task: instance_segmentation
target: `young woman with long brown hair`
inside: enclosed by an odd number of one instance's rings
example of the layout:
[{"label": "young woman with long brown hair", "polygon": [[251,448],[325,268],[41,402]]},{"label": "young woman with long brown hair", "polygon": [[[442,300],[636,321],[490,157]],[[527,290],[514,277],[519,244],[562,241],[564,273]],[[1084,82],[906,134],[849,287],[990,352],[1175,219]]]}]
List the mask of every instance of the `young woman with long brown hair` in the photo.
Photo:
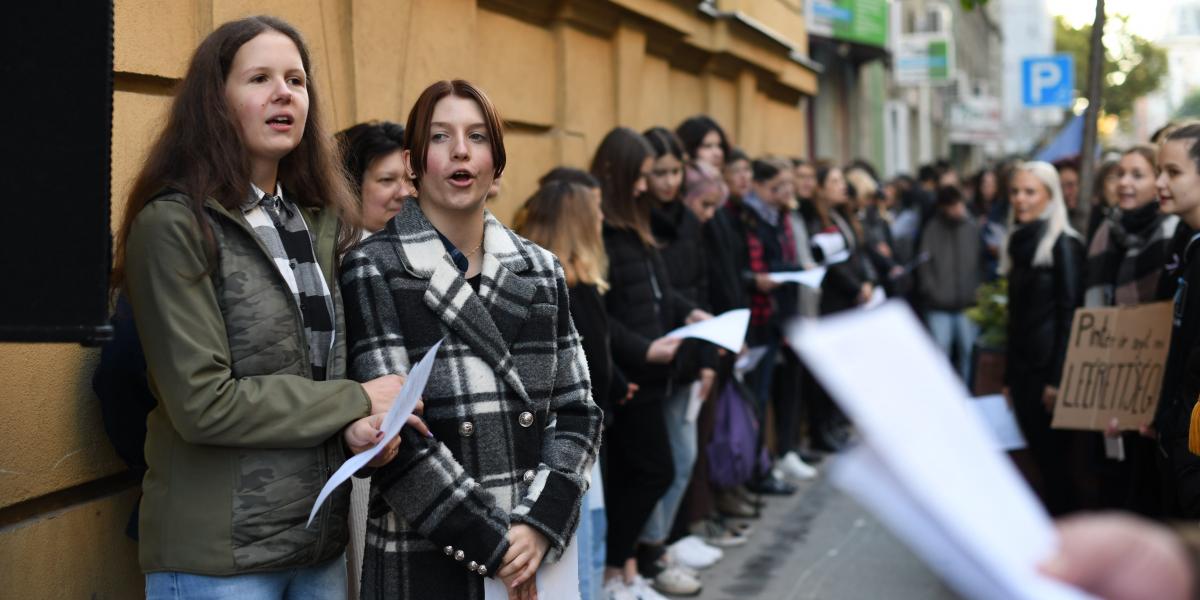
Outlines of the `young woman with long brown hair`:
[{"label": "young woman with long brown hair", "polygon": [[114,282],[128,294],[146,357],[149,381],[159,406],[148,416],[139,555],[149,598],[261,597],[266,598],[331,598],[344,597],[347,489],[341,488],[323,505],[312,527],[305,526],[309,511],[328,476],[345,458],[347,446],[358,451],[377,441],[379,413],[386,412],[402,380],[390,375],[361,384],[342,378],[346,368],[345,337],[334,255],[357,240],[357,212],[322,126],[308,51],[297,30],[272,17],[251,17],[221,25],[200,44],[181,83],[164,127],[133,185],[118,238]]}]

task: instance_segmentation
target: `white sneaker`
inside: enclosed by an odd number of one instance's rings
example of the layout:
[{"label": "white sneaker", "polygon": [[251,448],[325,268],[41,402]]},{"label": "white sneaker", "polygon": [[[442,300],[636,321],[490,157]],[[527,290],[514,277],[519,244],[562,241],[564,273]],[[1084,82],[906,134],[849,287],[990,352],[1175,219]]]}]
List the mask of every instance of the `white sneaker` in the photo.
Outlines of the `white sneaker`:
[{"label": "white sneaker", "polygon": [[666,552],[667,562],[673,565],[680,565],[695,570],[699,570],[707,568],[715,564],[718,558],[695,547],[689,544],[682,544],[677,542],[667,548]]},{"label": "white sneaker", "polygon": [[[653,588],[660,592],[675,596],[689,596],[698,595],[702,589],[702,585],[698,579],[676,567],[670,567],[660,572],[654,579]],[[647,600],[647,596],[642,596],[642,600]]]},{"label": "white sneaker", "polygon": [[808,480],[816,477],[818,473],[816,468],[806,463],[794,452],[789,452],[776,462],[776,467],[786,478],[794,480]]},{"label": "white sneaker", "polygon": [[678,546],[705,559],[709,562],[715,562],[724,557],[724,552],[718,548],[708,544],[696,535],[689,535],[677,541],[673,546]]},{"label": "white sneaker", "polygon": [[603,590],[604,600],[639,600],[639,596],[631,586],[625,583],[621,577],[617,577],[606,581]]},{"label": "white sneaker", "polygon": [[669,600],[653,589],[647,580],[640,575],[636,575],[634,579],[631,583],[627,584],[633,595],[639,600]]}]

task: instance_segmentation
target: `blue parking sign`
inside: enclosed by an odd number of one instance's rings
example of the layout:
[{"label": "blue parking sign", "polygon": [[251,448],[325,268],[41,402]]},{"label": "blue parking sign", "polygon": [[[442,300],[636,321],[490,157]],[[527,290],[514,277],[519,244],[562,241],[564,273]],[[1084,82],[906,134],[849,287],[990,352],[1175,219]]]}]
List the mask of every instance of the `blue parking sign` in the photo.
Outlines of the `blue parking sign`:
[{"label": "blue parking sign", "polygon": [[1022,60],[1022,92],[1023,104],[1027,107],[1070,107],[1074,100],[1074,63],[1073,56],[1069,54],[1057,54],[1052,56],[1030,57]]}]

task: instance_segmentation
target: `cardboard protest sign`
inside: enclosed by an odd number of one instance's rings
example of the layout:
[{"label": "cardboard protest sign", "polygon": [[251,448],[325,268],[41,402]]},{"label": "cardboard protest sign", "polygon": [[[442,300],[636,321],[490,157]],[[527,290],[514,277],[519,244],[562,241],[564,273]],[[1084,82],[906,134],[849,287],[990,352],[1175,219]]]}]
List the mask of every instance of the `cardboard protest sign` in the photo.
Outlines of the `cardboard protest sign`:
[{"label": "cardboard protest sign", "polygon": [[1098,308],[1080,308],[1075,314],[1052,424],[1052,428],[1065,429],[1104,430],[1111,419],[1116,416],[1122,429],[1136,429],[1153,417],[1161,390],[1172,328],[1172,303],[1163,302],[1130,307]]}]

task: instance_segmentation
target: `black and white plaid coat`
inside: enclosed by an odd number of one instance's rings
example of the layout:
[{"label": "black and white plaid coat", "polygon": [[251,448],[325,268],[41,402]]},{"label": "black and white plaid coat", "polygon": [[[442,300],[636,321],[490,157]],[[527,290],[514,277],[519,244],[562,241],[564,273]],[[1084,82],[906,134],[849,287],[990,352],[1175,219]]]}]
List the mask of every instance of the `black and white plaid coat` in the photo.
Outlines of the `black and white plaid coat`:
[{"label": "black and white plaid coat", "polygon": [[424,395],[424,417],[435,438],[430,441],[404,427],[399,455],[373,475],[362,584],[363,598],[483,598],[482,575],[493,577],[508,546],[505,535],[510,524],[525,523],[542,532],[551,543],[546,562],[556,561],[575,531],[591,465],[599,447],[601,412],[591,399],[587,365],[568,309],[568,291],[561,267],[551,253],[512,233],[488,212],[484,228],[482,276],[478,295],[457,269],[416,200],[411,199],[385,229],[346,254],[341,279],[350,348],[350,374],[362,382],[388,373],[405,373],[435,342],[445,337]]}]

